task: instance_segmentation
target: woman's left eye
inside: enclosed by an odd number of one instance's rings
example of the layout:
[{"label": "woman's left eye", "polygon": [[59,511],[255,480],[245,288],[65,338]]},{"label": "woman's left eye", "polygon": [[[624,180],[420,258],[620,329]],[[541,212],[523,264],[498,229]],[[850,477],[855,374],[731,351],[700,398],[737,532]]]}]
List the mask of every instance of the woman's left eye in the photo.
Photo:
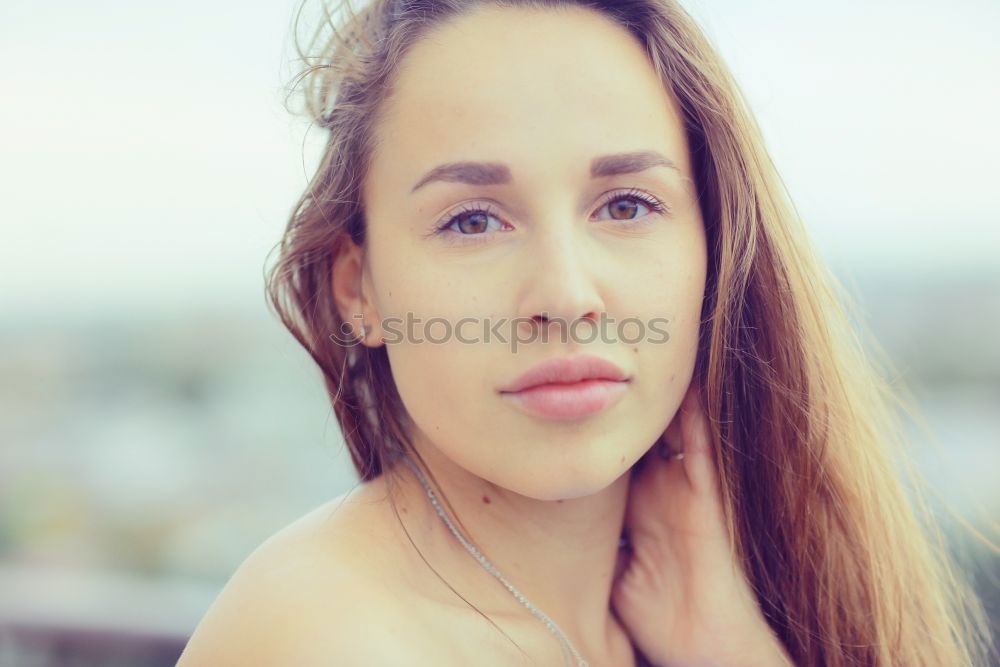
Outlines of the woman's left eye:
[{"label": "woman's left eye", "polygon": [[646,207],[650,212],[663,213],[669,212],[669,208],[653,196],[640,190],[634,189],[624,193],[612,193],[604,202],[597,211],[607,209],[611,217],[608,220],[626,222],[640,218],[649,213],[636,215],[637,208]]}]

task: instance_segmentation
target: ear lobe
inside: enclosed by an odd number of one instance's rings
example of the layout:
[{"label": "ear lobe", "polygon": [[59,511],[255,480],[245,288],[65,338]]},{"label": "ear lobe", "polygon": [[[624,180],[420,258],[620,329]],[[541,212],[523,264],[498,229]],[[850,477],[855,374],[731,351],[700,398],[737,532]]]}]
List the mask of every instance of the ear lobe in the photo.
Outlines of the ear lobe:
[{"label": "ear lobe", "polygon": [[356,315],[364,313],[366,305],[363,292],[363,268],[361,248],[348,239],[333,260],[330,278],[331,292],[339,315],[342,321],[350,323],[359,328],[362,322],[356,320]]},{"label": "ear lobe", "polygon": [[674,453],[682,451],[684,442],[683,437],[683,432],[681,426],[683,403],[677,410],[667,427],[662,437],[668,450]]}]

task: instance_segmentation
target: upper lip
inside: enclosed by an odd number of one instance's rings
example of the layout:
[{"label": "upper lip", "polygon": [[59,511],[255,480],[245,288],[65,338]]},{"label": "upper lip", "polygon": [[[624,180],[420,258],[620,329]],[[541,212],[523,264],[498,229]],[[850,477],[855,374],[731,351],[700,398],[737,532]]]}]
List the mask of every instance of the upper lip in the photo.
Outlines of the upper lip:
[{"label": "upper lip", "polygon": [[603,379],[623,382],[629,378],[626,373],[614,363],[592,355],[577,355],[572,357],[550,359],[534,366],[514,380],[511,384],[503,388],[500,392],[517,392],[534,386],[551,383],[572,383],[592,379]]}]

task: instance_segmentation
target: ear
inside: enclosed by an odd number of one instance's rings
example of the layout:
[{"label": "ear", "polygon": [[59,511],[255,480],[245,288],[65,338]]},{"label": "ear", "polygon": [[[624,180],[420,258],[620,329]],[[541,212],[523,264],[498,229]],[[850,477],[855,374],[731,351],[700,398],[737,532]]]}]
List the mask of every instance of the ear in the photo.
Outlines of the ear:
[{"label": "ear", "polygon": [[359,341],[362,337],[362,325],[367,326],[367,334],[361,342],[366,345],[377,346],[381,341],[382,333],[378,311],[371,297],[373,291],[367,270],[363,248],[348,239],[334,258],[330,279],[332,293],[338,313],[349,329]]}]

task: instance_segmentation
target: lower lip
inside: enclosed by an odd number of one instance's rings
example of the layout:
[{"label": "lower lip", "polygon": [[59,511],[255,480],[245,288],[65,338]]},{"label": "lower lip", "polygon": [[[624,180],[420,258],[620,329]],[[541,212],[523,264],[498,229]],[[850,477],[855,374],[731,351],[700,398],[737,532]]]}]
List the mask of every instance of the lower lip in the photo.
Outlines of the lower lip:
[{"label": "lower lip", "polygon": [[517,392],[504,392],[503,394],[516,402],[529,413],[542,417],[554,419],[572,419],[592,415],[601,411],[616,401],[624,392],[627,386],[627,381],[618,381],[595,379],[571,383],[555,383],[539,385]]}]

